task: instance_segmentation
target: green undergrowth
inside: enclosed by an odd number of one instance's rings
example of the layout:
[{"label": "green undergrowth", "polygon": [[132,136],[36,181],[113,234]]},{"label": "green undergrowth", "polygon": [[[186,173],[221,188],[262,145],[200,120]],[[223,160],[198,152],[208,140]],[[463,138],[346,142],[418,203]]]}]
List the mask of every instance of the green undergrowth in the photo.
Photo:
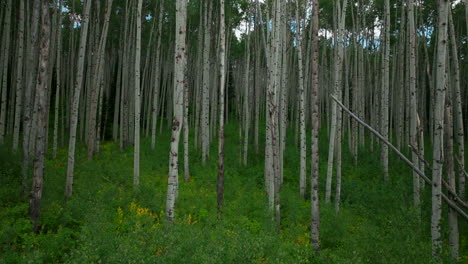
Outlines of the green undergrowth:
[{"label": "green undergrowth", "polygon": [[[253,145],[249,147],[248,166],[241,166],[239,157],[238,130],[235,124],[229,124],[226,130],[225,205],[220,216],[216,209],[217,141],[213,141],[209,162],[201,167],[200,152],[192,144],[190,155],[191,182],[184,184],[181,170],[179,194],[176,204],[176,222],[171,225],[166,223],[164,215],[167,185],[169,134],[158,135],[157,151],[151,152],[149,139],[142,139],[140,187],[133,190],[133,148],[120,152],[117,144],[106,142],[92,161],[87,161],[84,145],[77,148],[74,191],[72,200],[65,201],[64,195],[67,155],[66,147],[59,150],[57,159],[47,159],[43,196],[40,235],[31,233],[32,226],[28,216],[28,200],[21,195],[21,157],[11,155],[3,146],[0,156],[0,263],[431,263],[430,216],[430,187],[425,187],[421,208],[412,208],[412,171],[394,155],[390,155],[390,182],[383,183],[378,147],[371,153],[368,146],[360,151],[358,165],[354,166],[353,159],[347,149],[347,142],[343,142],[343,167],[342,200],[339,213],[335,213],[333,205],[324,203],[327,148],[326,130],[321,135],[320,155],[321,227],[320,233],[321,247],[320,255],[315,255],[310,245],[310,202],[299,199],[298,175],[299,171],[299,150],[294,144],[294,136],[289,137],[284,155],[284,182],[281,193],[282,226],[279,234],[268,209],[264,188],[263,152],[256,153]],[[468,263],[468,245],[467,224],[460,219],[461,263]],[[444,248],[443,260],[449,264],[446,221],[447,210],[444,206],[443,220]]]}]

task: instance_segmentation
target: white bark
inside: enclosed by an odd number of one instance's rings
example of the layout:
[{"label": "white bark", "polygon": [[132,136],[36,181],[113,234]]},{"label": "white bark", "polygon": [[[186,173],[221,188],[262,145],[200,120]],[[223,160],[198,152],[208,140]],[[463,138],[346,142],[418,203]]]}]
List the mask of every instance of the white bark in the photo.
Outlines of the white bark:
[{"label": "white bark", "polygon": [[210,72],[210,64],[209,60],[210,50],[211,36],[210,38],[211,30],[211,1],[206,1],[205,4],[204,42],[203,57],[203,87],[202,98],[201,121],[201,134],[202,156],[202,164],[204,165],[206,161],[209,154],[209,140],[210,136],[209,129],[209,94]]},{"label": "white bark", "polygon": [[[410,132],[410,144],[414,146],[418,146],[417,137],[417,110],[416,79],[416,37],[414,15],[414,5],[413,0],[407,0],[408,10],[408,21],[409,47],[409,92],[410,96],[409,100],[410,106],[410,111],[409,115],[410,121],[409,134]],[[413,172],[413,192],[414,206],[418,207],[420,203],[420,182],[417,173]],[[412,151],[412,160],[414,164],[418,164],[418,158],[416,153]]]},{"label": "white bark", "polygon": [[[383,61],[382,60],[383,68],[382,85],[381,110],[381,132],[384,137],[388,140],[389,124],[389,94],[390,84],[389,71],[390,49],[390,7],[389,0],[385,0],[385,21],[384,26],[385,30],[384,33],[383,56],[382,55]],[[382,143],[381,148],[381,158],[383,166],[384,174],[384,179],[388,180],[389,177],[388,172],[388,146]]]},{"label": "white bark", "polygon": [[183,100],[184,88],[187,84],[186,77],[187,61],[186,37],[187,17],[187,0],[177,0],[176,5],[176,33],[175,44],[174,71],[173,114],[172,132],[169,169],[168,188],[166,206],[166,216],[169,222],[173,222],[174,216],[175,203],[178,187],[178,153],[180,133],[182,125],[183,113]]},{"label": "white bark", "polygon": [[161,86],[160,82],[161,82],[161,42],[162,30],[164,10],[164,0],[160,0],[160,6],[159,10],[160,10],[158,18],[158,31],[156,51],[156,59],[155,81],[153,89],[152,117],[151,128],[151,150],[154,151],[156,142],[156,133],[157,117],[158,111],[159,93]]},{"label": "white bark", "polygon": [[76,134],[78,118],[79,103],[81,94],[82,85],[84,70],[84,62],[86,51],[86,47],[89,23],[89,17],[91,4],[91,0],[87,0],[85,4],[85,10],[83,16],[81,34],[77,65],[76,76],[74,87],[73,99],[71,107],[72,108],[71,113],[70,130],[69,147],[68,154],[67,173],[66,190],[65,194],[68,199],[72,196],[74,169],[75,154]]},{"label": "white bark", "polygon": [[436,59],[437,63],[436,80],[436,91],[434,115],[434,128],[433,151],[433,161],[432,178],[433,182],[432,189],[432,215],[431,224],[432,252],[433,256],[438,258],[441,253],[441,228],[440,224],[441,216],[442,174],[443,154],[442,150],[443,144],[444,112],[444,108],[446,85],[446,73],[447,69],[446,65],[447,47],[447,21],[450,2],[445,0],[439,0],[438,13],[438,25],[437,30],[438,34],[437,39],[437,48]]},{"label": "white bark", "polygon": [[312,152],[311,157],[311,233],[312,248],[317,252],[320,248],[320,243],[319,239],[320,229],[319,192],[319,135],[319,125],[320,121],[319,104],[319,80],[318,63],[319,49],[318,45],[319,13],[319,0],[313,0],[312,13],[312,61],[311,68],[312,72],[311,85],[312,107],[312,144],[311,148]]},{"label": "white bark", "polygon": [[217,192],[217,199],[218,211],[221,212],[221,208],[223,204],[224,200],[224,121],[225,103],[224,105],[225,97],[225,89],[226,73],[225,69],[226,59],[226,49],[225,26],[225,9],[224,0],[220,0],[220,26],[219,33],[220,37],[219,58],[220,77],[219,98],[220,107],[219,118],[219,122],[218,163],[218,169]]},{"label": "white bark", "polygon": [[306,198],[306,174],[307,170],[306,157],[307,153],[306,148],[306,134],[305,111],[305,104],[306,106],[305,97],[304,82],[303,65],[302,42],[302,38],[300,30],[301,16],[300,18],[299,11],[300,6],[299,4],[299,0],[296,0],[296,35],[298,54],[298,70],[299,78],[298,82],[299,88],[299,112],[300,134],[300,193],[300,197],[305,200]]},{"label": "white bark", "polygon": [[142,18],[141,14],[142,10],[142,0],[138,0],[138,3],[136,21],[137,26],[136,29],[136,39],[135,72],[135,100],[134,104],[135,110],[134,139],[134,175],[133,182],[134,188],[137,188],[139,184],[140,166],[140,122],[141,117],[140,115],[141,105],[141,101],[140,74],[141,47],[141,22]]},{"label": "white bark", "polygon": [[[53,158],[56,159],[57,150],[58,142],[58,130],[59,108],[60,99],[61,81],[61,63],[62,41],[62,30],[61,28],[62,16],[58,14],[58,28],[57,38],[56,71],[56,85],[55,104],[54,121],[53,144]],[[60,0],[60,4],[59,9],[61,13],[62,1]]]}]

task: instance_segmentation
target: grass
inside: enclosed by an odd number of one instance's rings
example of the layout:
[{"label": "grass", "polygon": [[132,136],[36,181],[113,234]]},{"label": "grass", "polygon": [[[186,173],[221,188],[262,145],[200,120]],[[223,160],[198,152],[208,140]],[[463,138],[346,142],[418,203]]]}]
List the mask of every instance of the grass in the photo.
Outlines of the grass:
[{"label": "grass", "polygon": [[[191,181],[185,185],[181,171],[179,197],[176,203],[176,221],[174,225],[165,224],[164,215],[167,185],[169,134],[159,134],[156,152],[150,151],[150,139],[142,140],[140,188],[133,190],[133,151],[130,147],[121,153],[116,144],[105,142],[93,161],[87,161],[84,145],[77,148],[74,191],[72,200],[64,201],[64,195],[67,155],[66,148],[60,149],[56,160],[47,159],[41,219],[41,233],[37,235],[30,232],[31,224],[27,215],[29,202],[21,195],[20,156],[10,156],[4,149],[0,157],[0,263],[431,263],[430,218],[430,189],[426,186],[420,210],[412,207],[412,178],[410,169],[394,156],[390,155],[390,182],[383,183],[378,151],[360,150],[358,167],[354,166],[346,144],[343,144],[343,174],[341,211],[336,215],[332,204],[325,204],[323,198],[326,173],[327,141],[326,132],[322,133],[320,144],[321,238],[321,252],[318,257],[313,253],[310,243],[310,202],[299,199],[299,150],[294,145],[294,136],[289,137],[285,154],[284,182],[281,193],[282,215],[282,230],[277,233],[268,208],[263,183],[263,152],[256,154],[251,146],[248,166],[240,166],[237,124],[231,123],[226,128],[225,205],[222,218],[218,218],[216,206],[217,143],[213,141],[209,163],[201,167],[200,151],[191,146]],[[461,263],[468,263],[467,224],[460,219]],[[449,263],[448,253],[447,208],[443,208],[444,260]]]}]

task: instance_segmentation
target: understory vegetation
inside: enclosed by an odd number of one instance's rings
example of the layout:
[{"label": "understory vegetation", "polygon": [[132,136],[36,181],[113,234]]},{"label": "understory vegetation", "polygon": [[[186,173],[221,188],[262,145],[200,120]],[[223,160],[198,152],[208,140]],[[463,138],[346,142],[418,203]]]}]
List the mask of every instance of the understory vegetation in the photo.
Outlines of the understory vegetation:
[{"label": "understory vegetation", "polygon": [[[277,232],[264,192],[264,153],[252,151],[247,166],[242,166],[239,159],[238,128],[236,123],[229,123],[226,129],[225,203],[222,215],[218,215],[216,208],[216,177],[217,173],[216,144],[212,144],[211,157],[206,165],[202,168],[198,149],[191,145],[191,183],[183,183],[183,176],[178,177],[180,185],[174,224],[167,224],[165,218],[169,133],[158,136],[156,151],[150,151],[150,139],[141,140],[141,183],[136,191],[132,184],[133,150],[129,148],[120,153],[118,144],[104,142],[94,160],[87,162],[85,145],[77,148],[74,196],[68,202],[64,198],[67,152],[66,148],[60,149],[56,160],[50,159],[46,161],[40,232],[34,235],[28,212],[28,200],[21,192],[21,159],[2,149],[0,156],[0,263],[432,263],[430,228],[430,186],[424,189],[421,210],[412,207],[412,171],[394,155],[390,155],[390,180],[383,183],[378,146],[371,153],[369,149],[370,139],[361,151],[358,166],[354,166],[351,154],[344,147],[343,162],[342,203],[340,212],[336,214],[332,204],[325,204],[321,194],[320,214],[321,218],[321,249],[319,257],[310,248],[310,200],[304,201],[299,198],[299,150],[293,136],[289,137],[285,152],[284,181],[281,191],[281,205],[282,209],[281,232]],[[466,222],[460,221],[460,263],[468,263],[468,228]],[[320,158],[320,189],[324,189],[327,160]],[[322,129],[320,144],[320,157],[326,157],[327,131]],[[451,263],[448,246],[444,246],[443,257],[445,263]],[[443,240],[448,240],[447,224],[443,223]],[[443,207],[443,221],[447,221],[447,208]]]}]

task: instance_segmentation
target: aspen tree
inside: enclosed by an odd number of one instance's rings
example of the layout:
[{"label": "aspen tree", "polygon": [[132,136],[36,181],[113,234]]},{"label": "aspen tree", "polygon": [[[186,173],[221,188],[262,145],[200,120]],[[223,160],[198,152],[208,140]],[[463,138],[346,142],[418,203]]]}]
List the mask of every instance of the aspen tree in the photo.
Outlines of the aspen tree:
[{"label": "aspen tree", "polygon": [[[342,65],[344,49],[344,38],[343,34],[344,28],[344,23],[347,5],[347,0],[344,0],[341,8],[341,0],[337,0],[337,17],[336,15],[337,23],[336,52],[334,75],[334,96],[341,99],[341,88],[342,82],[341,78],[342,74]],[[335,151],[335,144],[341,144],[341,111],[337,110],[336,102],[332,101],[332,105],[330,137],[329,148],[328,164],[326,184],[326,202],[329,203],[331,196],[331,191],[333,168],[333,163]],[[338,174],[340,174],[341,164],[337,164],[337,186],[339,186]],[[337,163],[340,162],[341,151],[337,151]]]},{"label": "aspen tree", "polygon": [[[458,168],[457,172],[458,186],[458,195],[463,198],[465,195],[465,181],[466,181],[464,173],[465,167],[465,162],[464,145],[465,139],[464,135],[463,112],[463,106],[462,97],[460,89],[460,67],[458,57],[458,53],[455,33],[451,10],[449,10],[449,31],[451,47],[451,63],[453,70],[453,77],[452,77],[454,88],[453,98],[454,102],[453,108],[455,115],[455,119],[454,124],[456,124],[455,139],[457,146],[457,150]],[[465,1],[466,10],[468,11],[468,5]]]},{"label": "aspen tree", "polygon": [[141,107],[141,99],[140,95],[141,91],[140,82],[140,70],[141,48],[141,26],[142,14],[141,16],[142,8],[142,0],[138,0],[138,5],[137,9],[136,22],[137,25],[136,30],[136,39],[135,72],[135,96],[134,108],[135,113],[134,136],[134,173],[133,184],[135,189],[139,184],[140,164],[140,121],[141,117],[140,113]]},{"label": "aspen tree", "polygon": [[4,22],[2,49],[2,53],[4,54],[4,58],[0,66],[0,70],[2,73],[1,85],[0,90],[1,96],[0,107],[0,144],[3,144],[5,136],[6,131],[7,101],[8,85],[7,87],[8,73],[8,64],[9,60],[8,56],[10,51],[10,31],[12,7],[12,0],[7,0],[6,6],[6,10]]},{"label": "aspen tree", "polygon": [[178,185],[178,153],[180,133],[181,129],[183,116],[184,88],[187,84],[186,76],[187,62],[186,36],[187,18],[187,0],[176,0],[176,7],[175,53],[174,58],[174,80],[173,85],[174,89],[173,98],[173,115],[171,143],[167,197],[166,206],[166,217],[168,221],[173,222],[174,218],[175,200],[176,200]]},{"label": "aspen tree", "polygon": [[[446,92],[445,105],[445,127],[444,131],[445,136],[444,140],[445,145],[444,152],[444,162],[446,166],[446,171],[448,183],[452,190],[456,190],[456,178],[454,168],[454,158],[453,129],[453,122],[452,105],[451,92],[449,87]],[[459,249],[459,234],[458,225],[457,212],[451,208],[449,208],[448,213],[449,235],[449,243],[451,251],[451,255],[453,259],[458,259]]]},{"label": "aspen tree", "polygon": [[42,1],[41,6],[41,35],[39,55],[39,73],[35,91],[35,103],[37,106],[37,119],[34,125],[37,127],[35,142],[36,147],[35,152],[32,187],[29,204],[29,214],[33,222],[33,231],[38,234],[39,228],[40,205],[42,197],[45,156],[46,129],[46,122],[48,105],[47,104],[47,89],[46,85],[48,72],[47,69],[49,61],[50,28],[49,5],[48,1]]},{"label": "aspen tree", "polygon": [[158,31],[156,51],[156,55],[155,64],[156,62],[155,71],[155,80],[153,90],[152,116],[151,129],[151,150],[154,151],[156,142],[156,127],[158,110],[159,104],[158,106],[159,98],[159,92],[161,88],[161,52],[162,34],[162,30],[164,10],[164,0],[160,0],[160,3],[158,19]]},{"label": "aspen tree", "polygon": [[[414,16],[414,5],[413,0],[407,0],[408,10],[408,18],[409,52],[409,91],[410,99],[409,97],[410,109],[409,115],[410,121],[410,125],[409,129],[410,137],[410,145],[417,147],[418,144],[417,139],[417,108],[416,79],[416,39]],[[418,207],[420,203],[420,180],[418,174],[415,172],[413,172],[413,190],[414,206]],[[414,164],[418,164],[419,159],[416,152],[412,152],[412,160]]]},{"label": "aspen tree", "polygon": [[88,19],[90,15],[91,4],[91,0],[87,0],[85,3],[85,10],[82,18],[81,25],[81,31],[80,44],[79,48],[77,66],[76,75],[76,79],[74,85],[73,102],[72,100],[71,110],[70,133],[68,155],[67,172],[66,189],[65,194],[66,198],[70,199],[72,195],[74,173],[75,151],[76,137],[78,117],[79,104],[81,95],[81,91],[83,79],[84,69],[84,61],[86,53],[86,47],[88,32],[89,23]]},{"label": "aspen tree", "polygon": [[225,4],[224,0],[220,0],[220,22],[219,33],[220,39],[219,46],[219,66],[220,74],[219,101],[220,105],[219,120],[219,131],[218,138],[219,136],[218,147],[218,167],[217,190],[217,200],[218,212],[220,212],[223,205],[224,199],[224,145],[225,141],[224,134],[224,119],[225,103],[224,105],[225,97],[225,84],[226,74],[225,70],[226,58],[226,49],[225,26]]},{"label": "aspen tree", "polygon": [[317,252],[320,248],[320,242],[319,238],[320,230],[319,191],[319,130],[320,124],[319,101],[319,69],[318,65],[319,53],[319,43],[318,39],[319,21],[319,0],[312,0],[312,32],[311,36],[312,40],[312,58],[311,69],[312,75],[311,79],[312,119],[312,123],[311,170],[311,228],[311,240],[313,249]]},{"label": "aspen tree", "polygon": [[[389,121],[389,96],[390,84],[389,71],[390,49],[390,7],[389,0],[385,0],[384,25],[384,37],[382,63],[382,71],[383,75],[381,79],[382,79],[381,109],[381,132],[385,139],[388,139]],[[388,146],[382,143],[381,148],[381,159],[383,164],[384,174],[384,180],[388,181],[389,176],[388,173]]]},{"label": "aspen tree", "polygon": [[305,109],[305,104],[306,106],[305,98],[303,66],[302,41],[301,30],[300,32],[301,24],[301,18],[299,15],[300,11],[299,0],[296,0],[296,35],[298,59],[298,70],[299,78],[298,82],[299,88],[299,112],[300,134],[300,195],[302,199],[306,200],[306,174],[307,170],[306,157],[307,153],[306,148],[306,132]]},{"label": "aspen tree", "polygon": [[[62,24],[62,15],[57,16],[58,21],[57,25],[58,25],[57,41],[56,68],[56,88],[54,112],[54,121],[53,144],[53,157],[55,160],[57,155],[58,139],[58,130],[59,108],[60,99],[61,81],[61,63],[62,41],[62,30],[60,25]],[[59,7],[60,13],[62,8],[62,0],[59,0]]]},{"label": "aspen tree", "polygon": [[[343,66],[345,43],[344,29],[347,5],[347,0],[345,0],[342,7],[339,3],[338,5],[337,12],[339,20],[338,29],[339,32],[337,44],[338,45],[336,66],[335,73],[335,87],[337,94],[340,98],[342,97],[343,73]],[[342,113],[341,109],[336,109],[336,165],[336,181],[335,202],[334,204],[336,213],[339,211],[339,205],[341,197],[341,187],[342,165],[341,167],[342,159],[342,142]],[[337,108],[336,103],[334,108]]]},{"label": "aspen tree", "polygon": [[243,86],[244,88],[244,103],[243,101],[244,109],[244,129],[243,158],[243,165],[245,166],[247,165],[248,155],[249,135],[250,121],[250,100],[249,96],[250,92],[250,82],[249,78],[250,74],[250,32],[249,34],[250,28],[250,22],[249,20],[246,30],[246,38],[245,40],[246,50],[244,72]]},{"label": "aspen tree", "polygon": [[435,88],[436,92],[434,114],[434,134],[433,145],[432,192],[432,211],[431,226],[432,248],[432,253],[434,257],[439,258],[441,253],[441,228],[440,224],[442,207],[441,205],[442,189],[442,170],[443,156],[442,152],[443,144],[444,114],[444,108],[446,85],[446,75],[447,69],[446,64],[447,46],[448,42],[447,37],[447,24],[450,1],[444,0],[438,0],[438,7],[437,43],[436,62],[437,66],[436,77],[436,83]]},{"label": "aspen tree", "polygon": [[22,107],[23,95],[23,73],[24,35],[24,1],[19,1],[18,21],[18,25],[17,29],[18,33],[16,46],[18,46],[17,54],[16,83],[16,102],[14,122],[13,145],[13,151],[17,152],[19,142]]},{"label": "aspen tree", "polygon": [[203,61],[203,84],[201,118],[201,134],[202,156],[202,164],[204,165],[209,154],[209,140],[210,136],[209,131],[209,98],[210,68],[210,64],[209,60],[211,45],[211,16],[212,0],[205,0],[204,7],[205,5],[204,38]]}]

